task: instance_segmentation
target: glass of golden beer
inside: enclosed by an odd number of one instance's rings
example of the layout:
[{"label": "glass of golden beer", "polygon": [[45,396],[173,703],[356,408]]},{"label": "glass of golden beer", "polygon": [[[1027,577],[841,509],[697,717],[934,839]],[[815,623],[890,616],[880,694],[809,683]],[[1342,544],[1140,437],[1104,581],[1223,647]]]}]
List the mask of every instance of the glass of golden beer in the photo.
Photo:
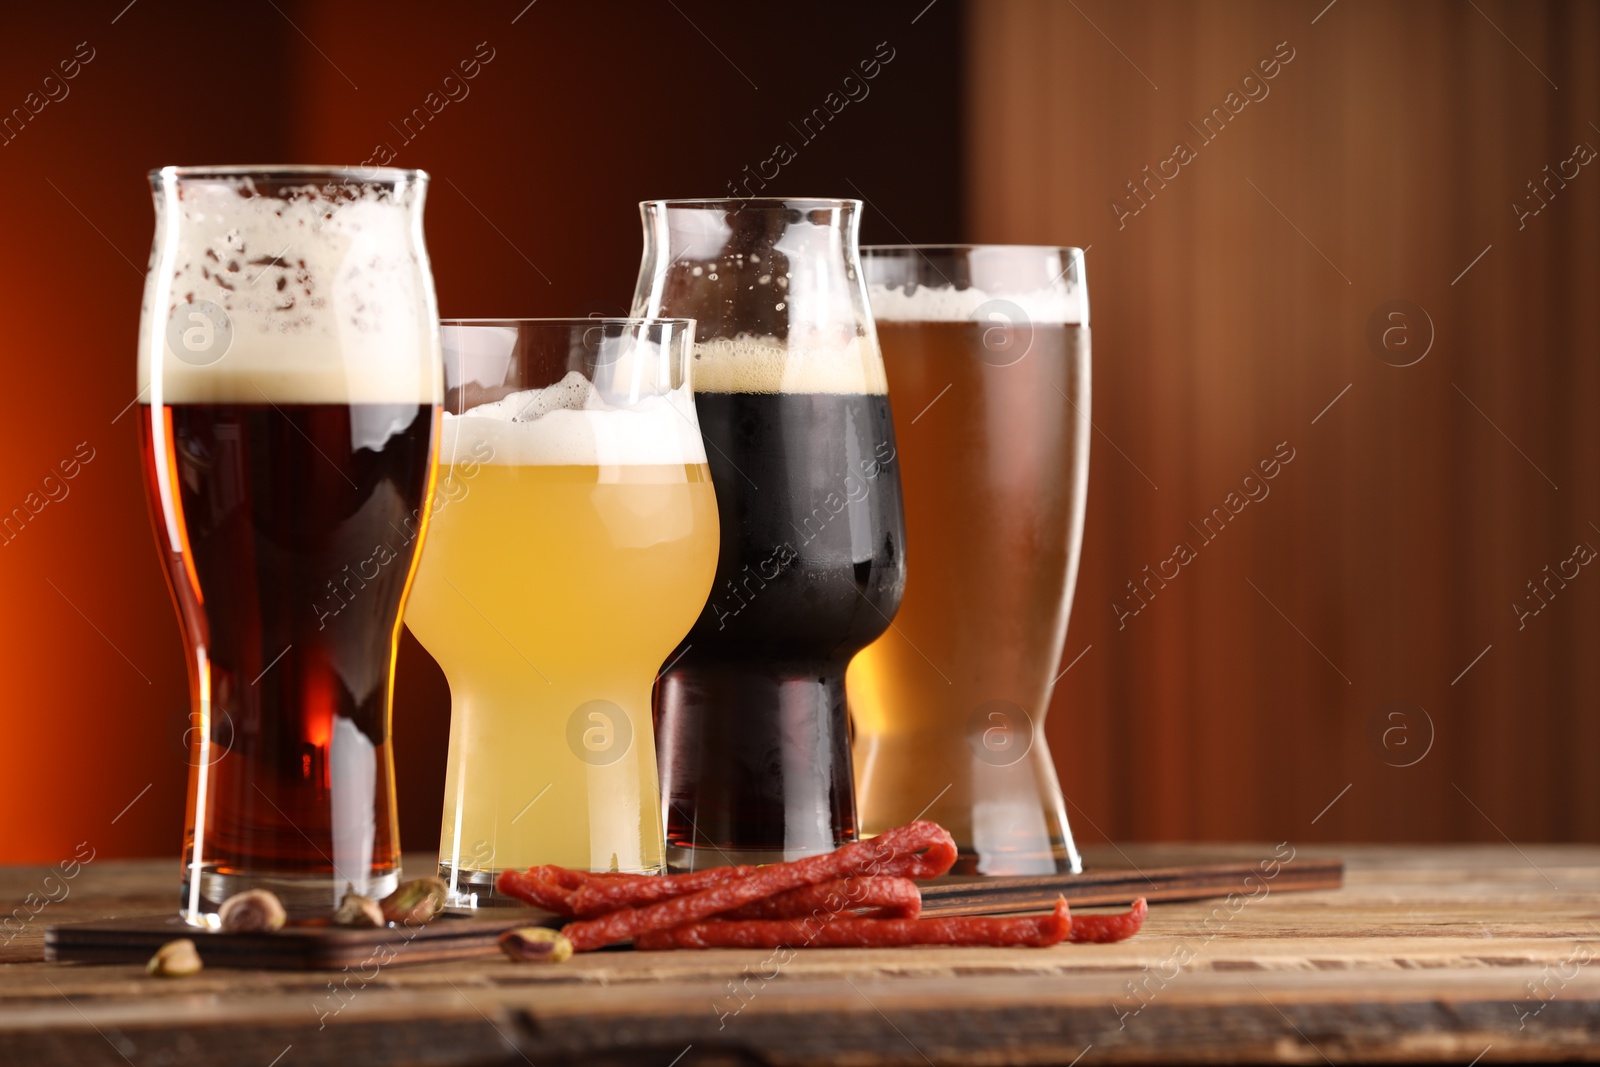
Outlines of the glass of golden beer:
[{"label": "glass of golden beer", "polygon": [[956,873],[1000,875],[1078,872],[1081,868],[1044,732],[1045,716],[1058,673],[1079,559],[1086,498],[1090,395],[1090,337],[1083,255],[1078,249],[1016,246],[863,247],[862,262],[895,410],[915,418],[897,427],[907,538],[913,560],[896,624],[856,657],[847,676],[862,832],[878,833],[922,815],[950,829],[962,853]]},{"label": "glass of golden beer", "polygon": [[659,667],[693,624],[711,588],[719,544],[717,510],[690,389],[691,320],[583,319],[444,321],[445,394],[435,511],[405,620],[450,680],[452,711],[439,869],[458,908],[497,905],[493,882],[499,871],[547,863],[592,871],[657,872],[663,870],[663,838],[650,696]]}]

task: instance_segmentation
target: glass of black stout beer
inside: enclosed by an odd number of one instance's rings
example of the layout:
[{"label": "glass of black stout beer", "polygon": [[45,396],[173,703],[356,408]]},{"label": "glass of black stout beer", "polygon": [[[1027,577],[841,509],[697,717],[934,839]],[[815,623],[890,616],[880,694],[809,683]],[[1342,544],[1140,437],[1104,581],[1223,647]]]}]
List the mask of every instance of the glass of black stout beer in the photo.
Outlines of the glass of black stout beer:
[{"label": "glass of black stout beer", "polygon": [[157,539],[184,636],[190,688],[188,801],[180,912],[196,925],[215,925],[219,903],[246,888],[273,889],[293,914],[328,914],[347,890],[382,898],[400,881],[400,859],[390,736],[391,691],[401,615],[427,525],[443,377],[435,298],[421,223],[427,176],[418,170],[288,167],[165,168],[150,175],[158,220],[140,327],[138,409],[144,475]]},{"label": "glass of black stout beer", "polygon": [[811,199],[653,200],[642,205],[645,244],[633,315],[695,318],[698,323],[691,381],[720,516],[721,547],[714,588],[693,629],[666,662],[658,680],[654,709],[669,866],[677,870],[777,861],[825,852],[857,836],[844,678],[852,656],[889,627],[906,583],[901,489],[885,373],[858,263],[859,201]]}]

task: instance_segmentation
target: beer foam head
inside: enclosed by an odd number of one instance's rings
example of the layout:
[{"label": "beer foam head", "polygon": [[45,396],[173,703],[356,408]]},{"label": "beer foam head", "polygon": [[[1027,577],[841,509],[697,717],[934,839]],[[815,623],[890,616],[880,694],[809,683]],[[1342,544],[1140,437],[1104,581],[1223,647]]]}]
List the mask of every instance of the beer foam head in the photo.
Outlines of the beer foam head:
[{"label": "beer foam head", "polygon": [[853,335],[841,343],[819,344],[793,344],[770,337],[740,337],[699,342],[694,347],[692,367],[693,390],[702,393],[816,393],[886,395],[887,381],[880,352],[873,336]]},{"label": "beer foam head", "polygon": [[436,306],[419,224],[424,178],[401,172],[376,172],[368,182],[311,172],[300,186],[275,177],[265,192],[247,173],[181,172],[169,167],[156,178],[157,232],[145,293],[138,366],[140,397],[152,403],[438,403],[443,395]]},{"label": "beer foam head", "polygon": [[705,454],[687,387],[645,397],[625,407],[610,405],[588,379],[574,370],[550,387],[513,392],[495,401],[478,405],[459,415],[444,414],[439,454],[441,465],[471,461],[504,465],[540,466],[571,465],[606,467],[705,463]]},{"label": "beer foam head", "polygon": [[932,287],[924,285],[888,286],[874,283],[868,286],[870,302],[875,320],[886,322],[1015,322],[1019,314],[1031,322],[1088,325],[1087,295],[1082,286],[1058,286],[1027,292],[992,293],[976,287],[960,288],[953,286]]}]

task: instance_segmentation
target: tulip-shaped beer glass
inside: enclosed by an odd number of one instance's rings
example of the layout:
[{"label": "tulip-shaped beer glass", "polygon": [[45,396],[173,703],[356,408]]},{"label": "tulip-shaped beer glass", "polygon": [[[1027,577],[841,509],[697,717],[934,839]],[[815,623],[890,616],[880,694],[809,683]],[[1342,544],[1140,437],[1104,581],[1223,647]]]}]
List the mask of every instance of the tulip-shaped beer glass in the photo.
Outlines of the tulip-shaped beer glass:
[{"label": "tulip-shaped beer glass", "polygon": [[642,205],[646,244],[633,313],[696,318],[694,397],[721,518],[721,546],[713,589],[692,631],[664,663],[655,708],[669,863],[675,869],[782,860],[827,851],[857,836],[844,676],[852,656],[890,625],[906,578],[899,472],[884,373],[857,259],[858,201],[758,199],[648,202]]},{"label": "tulip-shaped beer glass", "polygon": [[449,320],[443,324],[446,388],[436,515],[405,619],[448,676],[453,704],[439,867],[454,906],[498,905],[493,885],[498,871],[549,863],[592,871],[659,872],[663,866],[661,814],[650,712],[651,688],[662,661],[690,628],[710,588],[717,555],[716,504],[691,396],[688,370],[693,323],[682,320]]},{"label": "tulip-shaped beer glass", "polygon": [[427,176],[414,170],[283,168],[267,171],[238,168],[167,168],[151,175],[158,219],[144,301],[138,363],[143,469],[156,532],[185,638],[191,695],[190,766],[182,912],[193,923],[208,923],[221,901],[244,888],[271,888],[293,912],[326,913],[347,889],[381,898],[397,885],[400,860],[390,742],[391,683],[400,618],[426,521],[442,377],[434,295],[420,224]]}]

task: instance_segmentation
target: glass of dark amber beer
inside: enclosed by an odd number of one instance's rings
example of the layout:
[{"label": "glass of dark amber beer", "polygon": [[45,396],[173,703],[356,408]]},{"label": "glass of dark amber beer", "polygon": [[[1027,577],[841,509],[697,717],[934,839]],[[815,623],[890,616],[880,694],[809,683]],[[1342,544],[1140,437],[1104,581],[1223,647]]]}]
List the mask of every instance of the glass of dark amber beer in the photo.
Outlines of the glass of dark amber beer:
[{"label": "glass of dark amber beer", "polygon": [[899,411],[915,417],[900,426],[900,464],[908,535],[915,558],[896,625],[854,659],[848,678],[863,832],[878,833],[922,815],[949,828],[961,849],[958,874],[1075,873],[1081,868],[1045,735],[1045,715],[1058,674],[1079,560],[1086,500],[1090,397],[1090,346],[1087,290],[1082,252],[1068,248],[1009,246],[866,247],[863,264],[892,396]]},{"label": "glass of dark amber beer", "polygon": [[416,170],[169,168],[151,174],[158,223],[143,305],[138,358],[141,450],[154,527],[183,632],[191,694],[191,748],[181,912],[191,923],[209,924],[220,901],[245,888],[271,888],[293,913],[332,909],[346,889],[381,898],[398,884],[400,862],[390,741],[391,686],[401,615],[427,523],[442,378],[437,312],[421,223],[427,176]]},{"label": "glass of dark amber beer", "polygon": [[655,722],[669,866],[678,869],[782,860],[828,851],[857,837],[844,678],[851,657],[891,625],[906,578],[898,461],[884,372],[858,261],[858,200],[751,200],[651,201],[642,205],[646,247],[632,313],[696,318],[692,385],[720,520],[720,550],[713,590],[690,633],[667,660],[656,685]]}]

